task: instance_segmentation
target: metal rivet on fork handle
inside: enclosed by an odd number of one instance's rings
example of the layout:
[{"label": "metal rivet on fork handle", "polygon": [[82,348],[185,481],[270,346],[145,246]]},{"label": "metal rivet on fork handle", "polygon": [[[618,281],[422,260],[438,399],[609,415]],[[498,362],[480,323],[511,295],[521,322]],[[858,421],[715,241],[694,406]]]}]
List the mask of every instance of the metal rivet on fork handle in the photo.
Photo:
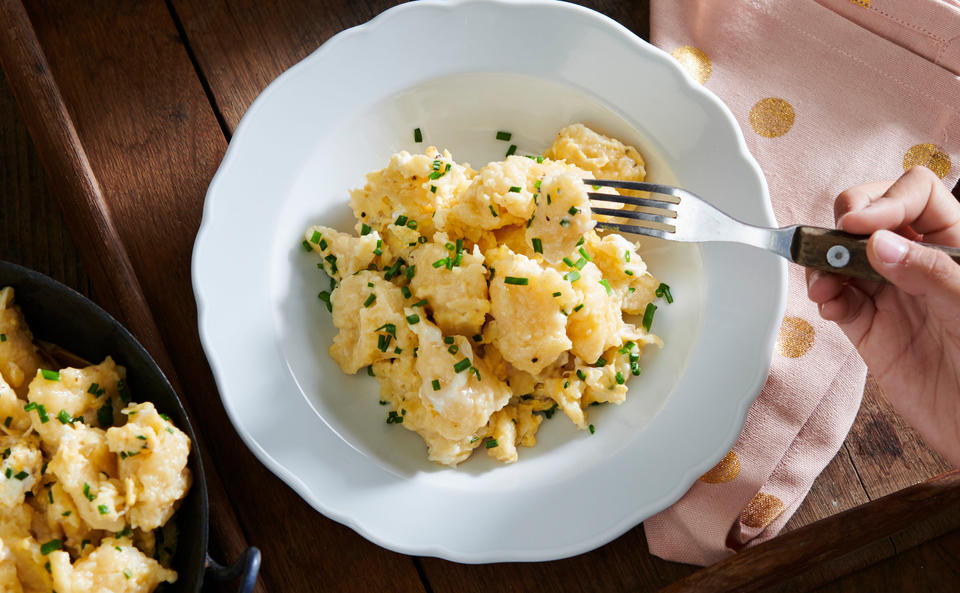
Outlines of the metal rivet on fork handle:
[{"label": "metal rivet on fork handle", "polygon": [[841,245],[835,245],[830,247],[826,255],[828,263],[835,268],[843,268],[850,262],[850,254],[848,249]]}]

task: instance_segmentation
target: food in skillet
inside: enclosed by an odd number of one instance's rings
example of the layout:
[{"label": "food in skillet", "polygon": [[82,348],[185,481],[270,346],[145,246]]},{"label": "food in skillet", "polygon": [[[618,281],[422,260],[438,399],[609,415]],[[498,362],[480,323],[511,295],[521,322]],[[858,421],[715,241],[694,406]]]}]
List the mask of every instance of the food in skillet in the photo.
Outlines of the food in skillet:
[{"label": "food in skillet", "polygon": [[[429,460],[455,466],[479,447],[501,462],[517,461],[517,446],[534,446],[540,423],[559,409],[581,429],[595,431],[587,419],[588,405],[624,402],[629,377],[640,374],[639,360],[646,345],[662,343],[650,330],[656,297],[670,294],[648,271],[634,244],[616,233],[597,234],[583,178],[644,180],[644,160],[637,150],[577,123],[561,130],[543,156],[512,155],[475,170],[430,146],[424,154],[396,153],[384,169],[367,174],[367,185],[350,193],[358,236],[317,225],[306,230],[304,247],[320,256],[318,264],[331,278],[331,293],[321,292],[338,331],[329,353],[346,374],[365,369],[380,382],[381,403],[391,406],[387,420],[419,433],[427,445]],[[644,316],[640,324],[625,321],[623,314]]]},{"label": "food in skillet", "polygon": [[125,381],[125,370],[109,357],[97,365],[55,370],[51,360],[36,346],[20,309],[15,305],[13,288],[0,289],[0,548],[0,591],[22,593],[152,592],[161,582],[173,583],[178,576],[168,566],[176,535],[174,524],[168,522],[192,483],[187,463],[191,444],[189,438],[149,402],[135,403]]}]

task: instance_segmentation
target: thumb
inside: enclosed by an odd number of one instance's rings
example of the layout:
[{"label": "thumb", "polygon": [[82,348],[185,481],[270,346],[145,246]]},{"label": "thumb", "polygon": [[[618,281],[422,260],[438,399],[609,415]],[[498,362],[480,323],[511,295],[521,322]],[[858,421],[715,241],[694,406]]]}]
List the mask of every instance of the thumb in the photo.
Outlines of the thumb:
[{"label": "thumb", "polygon": [[909,240],[895,233],[885,230],[878,230],[870,238],[867,251],[869,261],[874,269],[902,291],[915,296],[950,298],[953,303],[960,294],[960,265],[953,261],[946,253]]}]

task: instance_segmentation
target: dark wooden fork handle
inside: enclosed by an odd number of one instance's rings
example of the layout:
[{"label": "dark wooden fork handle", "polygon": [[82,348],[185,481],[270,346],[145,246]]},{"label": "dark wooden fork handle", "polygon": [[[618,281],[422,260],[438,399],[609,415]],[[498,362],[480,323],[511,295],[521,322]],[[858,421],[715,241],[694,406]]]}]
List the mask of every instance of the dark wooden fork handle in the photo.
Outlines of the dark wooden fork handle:
[{"label": "dark wooden fork handle", "polygon": [[[791,247],[791,254],[795,263],[811,268],[853,277],[877,281],[887,281],[870,266],[866,253],[869,236],[850,234],[842,231],[806,226],[798,226]],[[946,246],[921,243],[923,245],[943,251],[955,261],[960,264],[960,249]]]}]

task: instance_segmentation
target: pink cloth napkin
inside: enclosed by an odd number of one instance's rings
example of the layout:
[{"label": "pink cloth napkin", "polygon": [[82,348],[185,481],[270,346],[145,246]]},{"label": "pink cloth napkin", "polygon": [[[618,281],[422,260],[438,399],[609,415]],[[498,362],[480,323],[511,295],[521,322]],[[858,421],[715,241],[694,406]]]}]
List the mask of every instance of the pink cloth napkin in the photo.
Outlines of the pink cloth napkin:
[{"label": "pink cloth napkin", "polygon": [[[729,105],[766,176],[778,222],[783,226],[799,223],[833,227],[832,203],[842,189],[868,181],[894,179],[912,165],[927,165],[952,188],[960,171],[960,2],[948,0],[653,0],[651,32],[654,43],[675,57],[697,79]],[[669,560],[705,565],[775,536],[799,506],[817,476],[838,451],[858,411],[866,373],[865,365],[835,324],[824,322],[806,296],[803,269],[790,265],[787,312],[780,329],[768,382],[749,412],[742,434],[722,463],[699,479],[678,503],[646,521],[645,529],[651,553]]]}]

